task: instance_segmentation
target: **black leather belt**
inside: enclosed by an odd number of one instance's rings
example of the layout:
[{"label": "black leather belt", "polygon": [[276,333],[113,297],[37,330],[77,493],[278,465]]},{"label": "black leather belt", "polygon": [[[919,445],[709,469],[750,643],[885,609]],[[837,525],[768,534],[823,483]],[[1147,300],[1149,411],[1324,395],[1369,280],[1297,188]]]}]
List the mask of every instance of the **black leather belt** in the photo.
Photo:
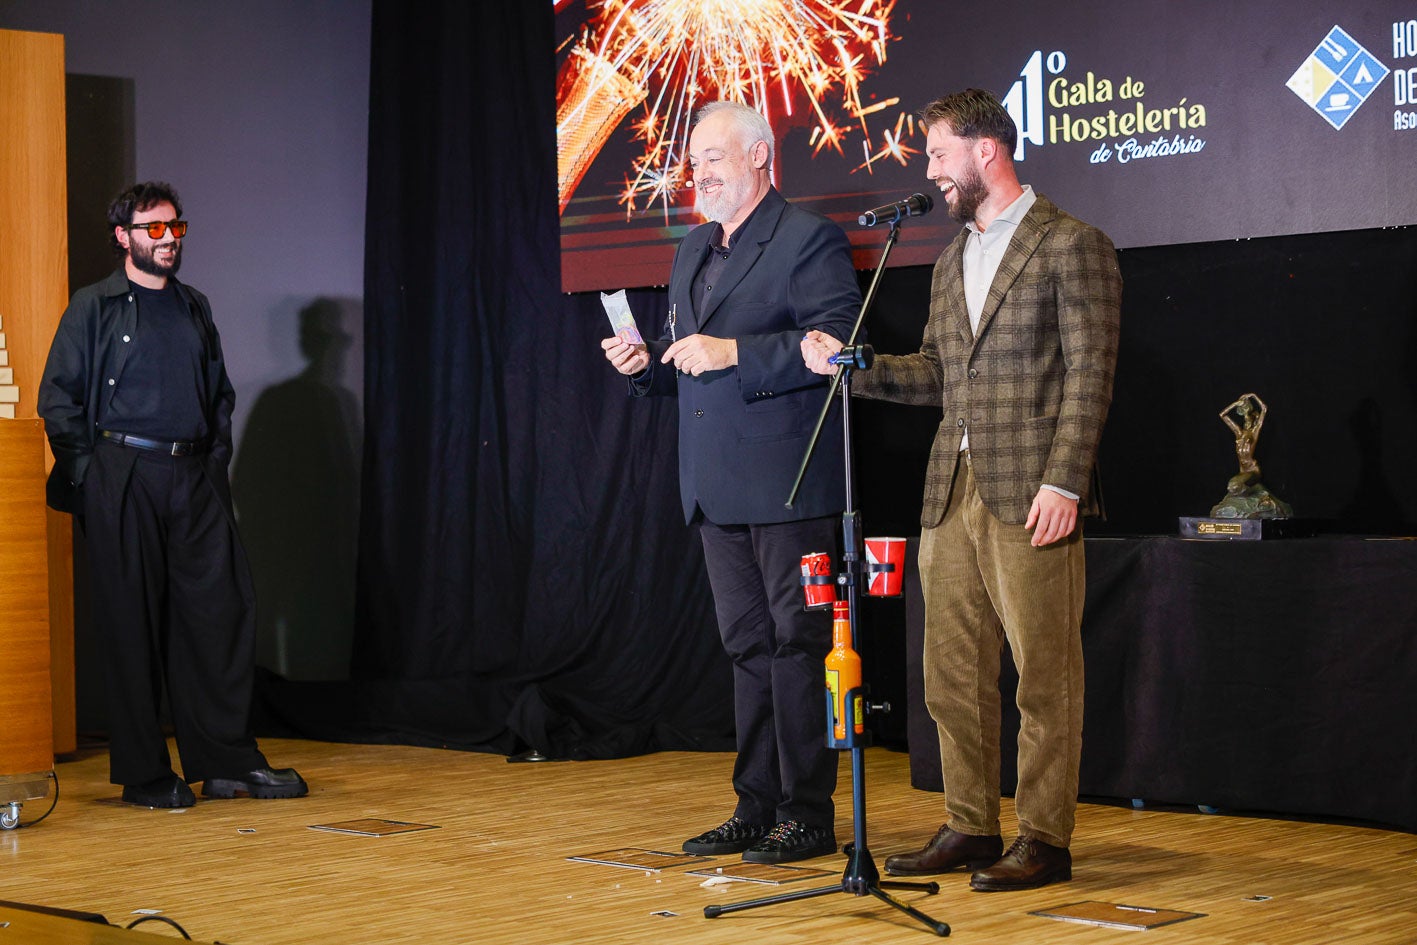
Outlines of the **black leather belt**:
[{"label": "black leather belt", "polygon": [[206,444],[202,442],[176,441],[163,441],[114,431],[100,430],[101,436],[119,445],[177,456],[185,456],[206,452]]}]

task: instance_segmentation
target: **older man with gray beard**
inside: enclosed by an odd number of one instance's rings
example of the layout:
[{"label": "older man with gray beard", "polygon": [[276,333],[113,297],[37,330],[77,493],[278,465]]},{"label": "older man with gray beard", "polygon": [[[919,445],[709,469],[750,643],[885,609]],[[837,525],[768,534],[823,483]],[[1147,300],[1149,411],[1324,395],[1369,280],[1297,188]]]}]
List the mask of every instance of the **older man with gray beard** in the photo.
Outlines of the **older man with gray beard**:
[{"label": "older man with gray beard", "polygon": [[845,233],[826,218],[788,203],[772,185],[773,134],[764,116],[743,105],[718,101],[700,110],[689,143],[698,211],[710,221],[692,230],[679,246],[671,269],[664,336],[645,345],[608,337],[602,343],[606,358],[630,379],[631,393],[678,396],[681,498],[687,523],[698,523],[722,641],[734,667],[737,754],[733,780],[738,803],[728,821],[682,844],[685,852],[715,855],[741,853],[748,862],[779,863],[835,852],[833,795],[839,757],[825,746],[823,660],[830,647],[830,615],[805,612],[798,579],[801,555],[837,547],[837,520],[845,502],[840,422],[829,423],[792,509],[784,507],[823,400],[826,382],[805,367],[798,346],[809,329],[846,339],[859,311],[860,295]]}]

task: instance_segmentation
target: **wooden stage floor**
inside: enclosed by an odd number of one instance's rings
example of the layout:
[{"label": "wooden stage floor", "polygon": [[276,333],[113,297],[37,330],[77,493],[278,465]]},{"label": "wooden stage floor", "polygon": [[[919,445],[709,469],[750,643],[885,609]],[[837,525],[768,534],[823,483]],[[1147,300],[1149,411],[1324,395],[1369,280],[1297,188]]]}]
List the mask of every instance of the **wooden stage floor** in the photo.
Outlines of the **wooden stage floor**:
[{"label": "wooden stage floor", "polygon": [[[675,852],[684,838],[716,824],[731,811],[730,754],[667,753],[602,762],[510,764],[501,756],[406,747],[267,740],[261,745],[276,766],[296,765],[313,786],[307,799],[202,801],[184,812],[151,811],[117,803],[118,789],[107,783],[107,754],[93,751],[57,765],[61,796],[54,814],[36,827],[0,832],[0,899],[103,914],[114,925],[127,925],[139,910],[160,910],[198,941],[248,945],[315,943],[756,943],[920,943],[936,938],[925,927],[870,897],[839,894],[705,919],[703,907],[837,881],[844,857],[827,857],[805,864],[833,870],[832,877],[775,887],[741,882],[706,889],[682,867],[655,873],[568,861],[565,857],[627,847]],[[972,894],[962,873],[942,876],[940,894],[900,893],[899,897],[953,928],[951,940],[969,943],[1135,943],[1137,933],[1046,919],[1029,913],[1085,900],[1203,913],[1202,917],[1145,932],[1148,944],[1231,945],[1326,943],[1409,945],[1417,940],[1417,835],[1372,827],[1085,804],[1079,810],[1073,882],[1021,893]],[[933,833],[943,816],[941,797],[909,788],[907,755],[874,748],[866,752],[869,844],[879,866],[889,853],[916,848]],[[364,818],[431,824],[438,828],[377,838],[311,830],[309,826]],[[838,839],[851,836],[849,759],[843,755],[838,801]],[[139,930],[176,941],[176,931],[151,921]],[[24,822],[41,814],[48,800],[25,807]],[[1011,838],[1012,806],[1006,799],[1004,831]]]}]

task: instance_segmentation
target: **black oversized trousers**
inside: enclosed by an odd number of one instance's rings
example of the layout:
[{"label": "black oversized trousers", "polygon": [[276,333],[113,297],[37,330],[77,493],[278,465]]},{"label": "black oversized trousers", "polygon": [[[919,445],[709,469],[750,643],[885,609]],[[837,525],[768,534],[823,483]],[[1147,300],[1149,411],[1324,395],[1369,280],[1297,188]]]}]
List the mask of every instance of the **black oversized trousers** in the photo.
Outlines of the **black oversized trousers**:
[{"label": "black oversized trousers", "polygon": [[110,779],[115,784],[138,785],[173,772],[160,720],[161,692],[166,683],[184,781],[235,776],[266,765],[249,727],[254,671],[255,599],[248,565],[231,515],[225,473],[207,456],[174,456],[98,441],[83,486],[84,529],[90,569],[93,617],[104,660],[110,740]]}]

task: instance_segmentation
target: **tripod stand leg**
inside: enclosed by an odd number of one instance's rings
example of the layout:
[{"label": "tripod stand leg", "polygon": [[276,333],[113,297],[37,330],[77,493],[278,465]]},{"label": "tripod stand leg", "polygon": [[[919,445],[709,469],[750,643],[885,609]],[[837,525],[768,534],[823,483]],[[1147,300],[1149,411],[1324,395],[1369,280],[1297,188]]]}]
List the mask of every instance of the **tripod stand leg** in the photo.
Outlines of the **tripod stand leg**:
[{"label": "tripod stand leg", "polygon": [[925,925],[941,937],[946,937],[950,935],[950,926],[946,923],[935,920],[905,903],[900,901],[877,887],[871,887],[868,891],[871,895],[905,913]]},{"label": "tripod stand leg", "polygon": [[840,883],[834,885],[723,905],[709,905],[704,908],[705,918],[713,918],[726,913],[738,911],[779,903],[814,898],[844,891]]},{"label": "tripod stand leg", "polygon": [[920,883],[914,882],[888,881],[882,881],[877,884],[881,889],[897,889],[922,891],[928,894],[933,895],[938,893],[940,888],[937,882]]}]

